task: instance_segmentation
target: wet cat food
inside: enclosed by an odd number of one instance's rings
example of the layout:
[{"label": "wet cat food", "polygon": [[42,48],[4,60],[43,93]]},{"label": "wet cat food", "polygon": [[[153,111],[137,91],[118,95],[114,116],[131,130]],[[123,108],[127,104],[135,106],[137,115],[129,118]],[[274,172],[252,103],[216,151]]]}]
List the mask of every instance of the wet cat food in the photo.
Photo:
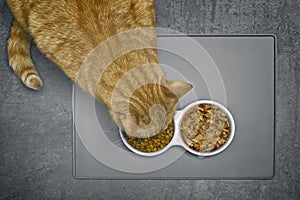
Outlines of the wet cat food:
[{"label": "wet cat food", "polygon": [[199,152],[210,152],[215,150],[219,148],[225,144],[229,137],[230,133],[230,125],[229,120],[225,112],[216,106],[209,104],[199,104],[192,107],[187,111],[183,117],[181,125],[181,133],[182,137],[187,145],[193,149]]},{"label": "wet cat food", "polygon": [[154,152],[158,151],[162,149],[169,144],[174,134],[174,123],[172,122],[168,127],[167,129],[154,136],[148,138],[144,138],[128,137],[127,142],[133,147],[140,151],[145,152]]}]

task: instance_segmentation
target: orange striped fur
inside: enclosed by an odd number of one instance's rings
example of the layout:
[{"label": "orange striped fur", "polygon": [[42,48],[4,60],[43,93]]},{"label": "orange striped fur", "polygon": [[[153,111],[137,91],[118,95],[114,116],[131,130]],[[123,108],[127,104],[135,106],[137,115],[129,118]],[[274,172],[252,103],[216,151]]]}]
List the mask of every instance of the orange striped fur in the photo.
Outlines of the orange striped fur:
[{"label": "orange striped fur", "polygon": [[[152,105],[159,104],[165,108],[167,115],[165,127],[172,121],[178,98],[191,89],[191,85],[182,81],[168,81],[162,69],[149,66],[132,74],[122,85],[123,89],[117,89],[117,84],[126,73],[144,64],[159,64],[156,47],[156,33],[150,31],[144,41],[152,45],[149,49],[137,49],[119,56],[103,70],[100,81],[98,74],[100,69],[93,65],[86,68],[81,67],[87,57],[97,46],[120,33],[138,28],[155,27],[155,13],[154,0],[34,0],[6,0],[13,13],[15,18],[8,43],[8,56],[11,67],[26,86],[33,89],[38,89],[42,86],[42,82],[30,58],[30,42],[32,38],[41,52],[65,72],[68,77],[93,96],[107,105],[113,120],[116,124],[123,127],[131,135],[134,131],[132,127],[133,121],[142,127],[149,123],[149,110]],[[99,52],[99,57],[106,54],[105,58],[112,56],[115,50],[128,44],[118,43],[115,48],[111,48],[104,52]],[[155,83],[142,86],[135,91],[132,85],[147,79],[156,81]],[[126,105],[125,96],[129,94],[132,89],[129,109],[125,109]],[[119,108],[113,108],[112,101],[118,101]],[[160,120],[157,114],[152,120]],[[169,91],[161,84],[168,85]],[[119,95],[113,99],[114,94]],[[169,93],[172,89],[173,95]],[[101,65],[102,60],[98,61]],[[77,76],[81,73],[80,78]]]},{"label": "orange striped fur", "polygon": [[15,20],[11,28],[11,33],[8,42],[8,51],[9,63],[17,75],[27,87],[37,90],[38,89],[42,86],[42,82],[34,66],[30,57],[30,37],[16,21]]}]

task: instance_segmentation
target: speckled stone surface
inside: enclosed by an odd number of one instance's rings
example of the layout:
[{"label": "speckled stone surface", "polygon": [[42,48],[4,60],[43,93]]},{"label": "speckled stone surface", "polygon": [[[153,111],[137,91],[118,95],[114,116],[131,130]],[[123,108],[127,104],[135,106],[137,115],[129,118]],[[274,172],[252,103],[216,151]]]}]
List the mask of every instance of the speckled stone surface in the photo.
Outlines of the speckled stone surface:
[{"label": "speckled stone surface", "polygon": [[276,78],[277,87],[276,92],[276,150],[275,175],[272,180],[241,181],[237,180],[145,180],[96,180],[90,181],[74,179],[72,175],[72,121],[71,100],[72,82],[33,45],[32,50],[32,58],[44,82],[44,86],[41,91],[35,92],[24,87],[8,66],[6,43],[13,17],[4,0],[0,0],[0,169],[0,199],[219,199],[300,199],[299,175],[300,161],[299,155],[300,143],[300,102],[300,4],[299,0],[272,1],[252,0],[229,1],[217,0],[208,1],[192,0],[157,0],[157,26],[168,28],[191,34],[252,34],[261,33],[275,34],[278,40]]}]

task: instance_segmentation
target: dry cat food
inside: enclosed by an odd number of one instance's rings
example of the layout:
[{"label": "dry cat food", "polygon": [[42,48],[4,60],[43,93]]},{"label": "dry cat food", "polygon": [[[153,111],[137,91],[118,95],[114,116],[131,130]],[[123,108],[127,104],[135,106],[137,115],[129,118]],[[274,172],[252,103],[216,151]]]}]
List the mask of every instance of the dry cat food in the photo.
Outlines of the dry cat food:
[{"label": "dry cat food", "polygon": [[184,116],[182,120],[181,127],[181,133],[184,140],[188,146],[195,150],[199,152],[210,152],[215,150],[223,146],[229,137],[230,133],[230,126],[228,118],[226,115],[226,113],[216,106],[209,104],[199,104],[194,106],[187,111]]},{"label": "dry cat food", "polygon": [[174,134],[174,123],[172,122],[168,127],[167,129],[154,136],[148,138],[144,138],[128,137],[127,142],[128,140],[128,144],[129,144],[138,150],[144,152],[154,152],[158,151],[162,149],[169,144]]}]

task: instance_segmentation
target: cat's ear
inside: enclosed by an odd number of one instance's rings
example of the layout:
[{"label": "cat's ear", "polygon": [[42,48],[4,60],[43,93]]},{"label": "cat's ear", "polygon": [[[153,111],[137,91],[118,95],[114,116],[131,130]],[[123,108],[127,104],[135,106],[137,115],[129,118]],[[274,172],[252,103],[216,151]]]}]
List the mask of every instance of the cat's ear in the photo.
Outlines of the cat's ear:
[{"label": "cat's ear", "polygon": [[136,125],[133,119],[131,114],[129,113],[125,113],[120,116],[120,120],[122,124],[122,126],[124,130],[128,136],[134,136],[134,135],[136,131]]},{"label": "cat's ear", "polygon": [[178,80],[166,80],[167,85],[169,88],[170,89],[174,92],[177,97],[178,98],[182,97],[185,94],[194,87],[190,84],[184,81]]}]

